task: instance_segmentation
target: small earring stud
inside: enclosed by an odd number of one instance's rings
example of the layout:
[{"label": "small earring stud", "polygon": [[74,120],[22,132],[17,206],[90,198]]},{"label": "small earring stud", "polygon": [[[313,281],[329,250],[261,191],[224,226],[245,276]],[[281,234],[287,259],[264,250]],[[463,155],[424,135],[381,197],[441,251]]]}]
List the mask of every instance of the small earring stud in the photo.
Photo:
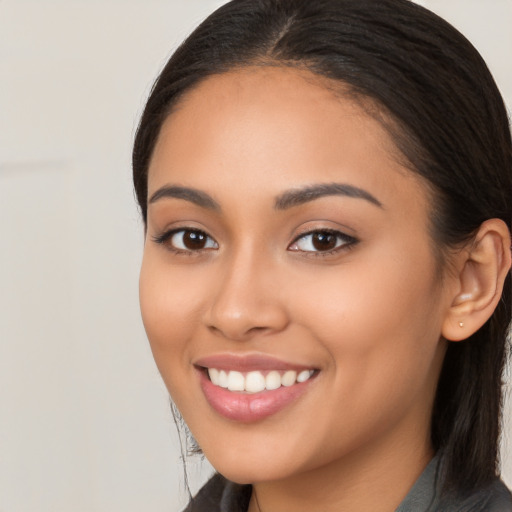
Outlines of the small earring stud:
[{"label": "small earring stud", "polygon": [[459,322],[459,327],[462,328],[464,327],[464,323],[463,322]]}]

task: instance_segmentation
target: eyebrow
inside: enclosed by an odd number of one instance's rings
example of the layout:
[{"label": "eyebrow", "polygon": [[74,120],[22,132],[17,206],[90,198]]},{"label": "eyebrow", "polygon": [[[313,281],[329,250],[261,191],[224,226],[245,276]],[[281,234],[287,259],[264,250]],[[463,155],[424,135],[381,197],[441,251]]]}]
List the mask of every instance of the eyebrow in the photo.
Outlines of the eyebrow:
[{"label": "eyebrow", "polygon": [[[278,210],[285,210],[323,197],[337,195],[353,198],[363,199],[383,209],[382,203],[371,194],[365,190],[352,185],[337,183],[331,183],[329,184],[317,184],[298,189],[290,190],[279,195],[275,200],[274,207]],[[162,187],[153,193],[149,200],[149,205],[163,198],[173,198],[185,200],[207,209],[216,211],[220,211],[220,205],[208,194],[204,192],[193,188],[173,185],[167,185]]]},{"label": "eyebrow", "polygon": [[274,207],[278,210],[283,210],[291,208],[323,197],[336,195],[365,200],[380,208],[383,208],[382,203],[370,193],[363,189],[351,185],[339,183],[332,183],[328,184],[317,184],[294,190],[287,191],[280,195],[276,198]]},{"label": "eyebrow", "polygon": [[164,198],[172,198],[185,200],[207,209],[216,211],[220,210],[220,206],[211,196],[204,192],[193,188],[171,185],[167,185],[162,187],[152,194],[149,200],[149,204],[155,203],[157,201]]}]

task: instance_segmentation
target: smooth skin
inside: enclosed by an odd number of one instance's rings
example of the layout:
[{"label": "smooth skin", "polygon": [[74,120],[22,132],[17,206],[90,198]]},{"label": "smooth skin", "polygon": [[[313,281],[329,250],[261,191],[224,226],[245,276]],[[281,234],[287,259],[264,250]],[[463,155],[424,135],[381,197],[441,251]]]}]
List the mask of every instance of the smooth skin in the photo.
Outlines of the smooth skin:
[{"label": "smooth skin", "polygon": [[[381,125],[353,101],[330,90],[322,80],[307,72],[276,67],[255,67],[210,77],[184,96],[163,125],[149,168],[148,223],[140,283],[141,312],[154,356],[167,388],[212,466],[229,479],[255,486],[249,511],[394,511],[434,454],[430,441],[430,416],[437,382],[448,339],[464,339],[480,327],[494,310],[510,263],[510,237],[503,221],[488,220],[472,243],[449,255],[449,266],[439,269],[438,251],[430,233],[431,199],[421,179],[401,165],[394,144]],[[320,371],[303,395],[276,414],[251,424],[225,419],[210,407],[201,390],[195,360],[216,354],[263,354]],[[291,203],[283,200],[293,192],[334,183],[342,186],[335,191],[313,194]]]}]

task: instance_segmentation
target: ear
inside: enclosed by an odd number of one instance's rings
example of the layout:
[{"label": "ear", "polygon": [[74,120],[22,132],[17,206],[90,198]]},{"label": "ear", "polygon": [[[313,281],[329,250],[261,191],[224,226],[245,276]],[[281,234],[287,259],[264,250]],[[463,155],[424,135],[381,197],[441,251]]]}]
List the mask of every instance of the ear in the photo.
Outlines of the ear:
[{"label": "ear", "polygon": [[482,224],[472,242],[457,257],[457,270],[454,296],[442,326],[442,334],[445,339],[452,341],[461,341],[475,333],[492,315],[500,299],[505,279],[511,267],[511,242],[510,233],[506,224],[501,219],[489,219]]}]

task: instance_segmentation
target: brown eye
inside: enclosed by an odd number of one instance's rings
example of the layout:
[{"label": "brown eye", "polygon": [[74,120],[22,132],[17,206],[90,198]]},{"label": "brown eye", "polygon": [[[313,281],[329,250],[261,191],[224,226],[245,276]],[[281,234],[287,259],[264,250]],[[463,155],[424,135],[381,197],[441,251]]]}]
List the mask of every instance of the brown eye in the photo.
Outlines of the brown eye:
[{"label": "brown eye", "polygon": [[318,230],[302,235],[293,242],[289,248],[289,250],[309,253],[326,253],[347,247],[357,242],[356,239],[343,233],[338,231],[322,230]]},{"label": "brown eye", "polygon": [[197,250],[205,248],[208,238],[204,233],[192,231],[186,231],[182,236],[182,242],[185,248],[192,250]]},{"label": "brown eye", "polygon": [[336,248],[337,238],[334,234],[325,232],[319,232],[313,234],[311,243],[314,248],[319,251],[327,251]]},{"label": "brown eye", "polygon": [[167,245],[171,249],[180,252],[193,252],[211,249],[217,249],[218,245],[212,238],[203,231],[190,229],[183,229],[171,232],[156,240],[158,242]]}]

